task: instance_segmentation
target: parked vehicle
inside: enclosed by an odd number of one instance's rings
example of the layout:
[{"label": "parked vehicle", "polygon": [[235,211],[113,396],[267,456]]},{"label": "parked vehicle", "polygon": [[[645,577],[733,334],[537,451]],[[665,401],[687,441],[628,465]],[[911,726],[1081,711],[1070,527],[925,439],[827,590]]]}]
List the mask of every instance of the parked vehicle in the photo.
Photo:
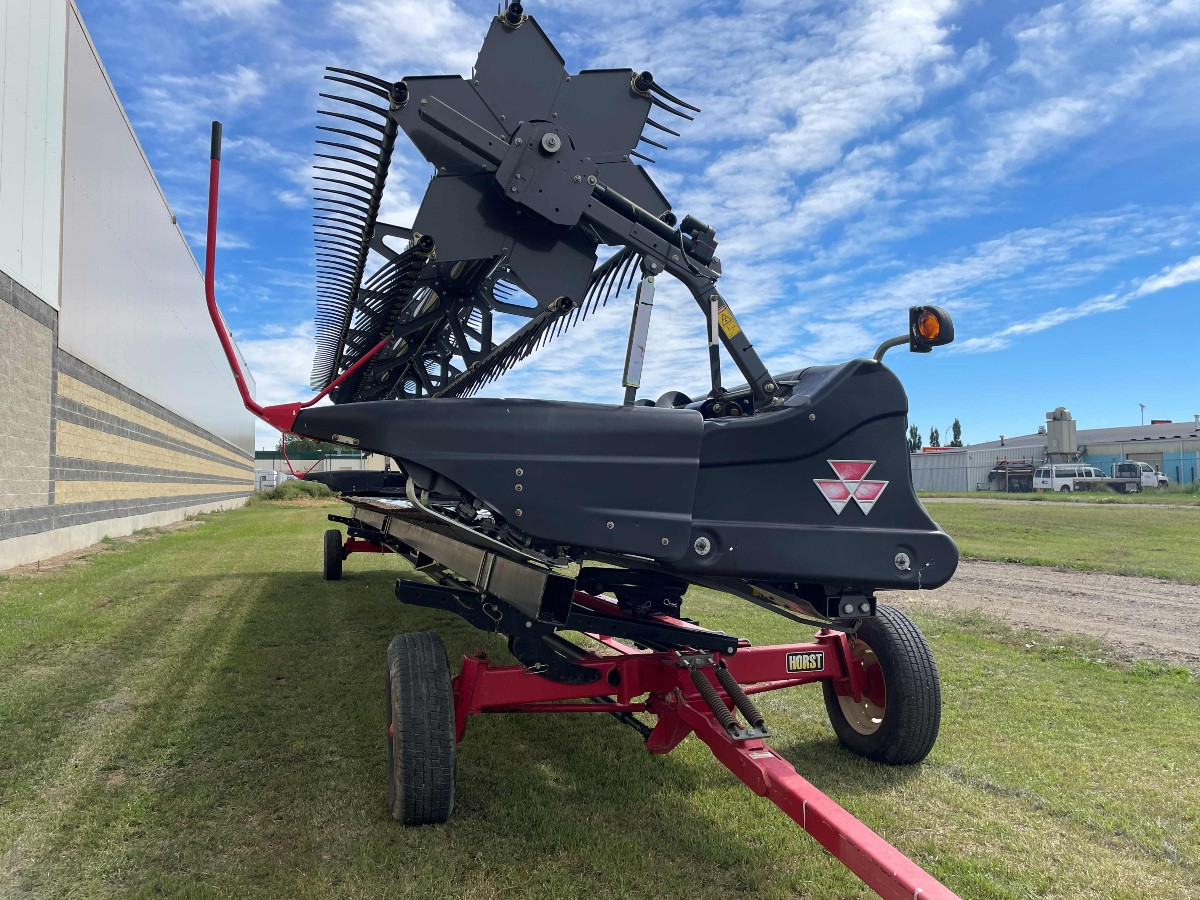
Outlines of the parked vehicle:
[{"label": "parked vehicle", "polygon": [[1095,467],[1080,463],[1046,464],[1034,471],[1033,486],[1034,491],[1052,491],[1067,492],[1107,487],[1122,493],[1134,493],[1144,488],[1164,487],[1168,484],[1166,476],[1154,470],[1149,464],[1139,461],[1123,460],[1112,464],[1110,475]]},{"label": "parked vehicle", "polygon": [[1111,472],[1113,477],[1124,481],[1128,479],[1136,479],[1138,489],[1147,488],[1166,488],[1169,484],[1168,475],[1154,469],[1150,464],[1142,461],[1124,460],[1112,463]]}]

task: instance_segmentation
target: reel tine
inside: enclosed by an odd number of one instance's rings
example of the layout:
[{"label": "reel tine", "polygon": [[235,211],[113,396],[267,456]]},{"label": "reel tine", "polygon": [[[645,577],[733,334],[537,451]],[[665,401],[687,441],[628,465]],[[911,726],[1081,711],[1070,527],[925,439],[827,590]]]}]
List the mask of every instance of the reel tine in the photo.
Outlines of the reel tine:
[{"label": "reel tine", "polygon": [[377,168],[358,160],[325,154],[319,152],[314,154],[316,158],[332,160],[362,168],[375,175]]},{"label": "reel tine", "polygon": [[382,109],[364,101],[332,94],[320,93],[319,96],[323,98],[346,103],[375,113],[382,119],[388,118],[388,114],[387,110]]},{"label": "reel tine", "polygon": [[652,104],[666,111],[689,121],[694,121],[694,117],[686,113],[676,109],[664,103],[655,96],[650,96],[650,100]]},{"label": "reel tine", "polygon": [[381,87],[390,90],[391,84],[386,81],[375,76],[353,70],[330,66],[326,66],[326,71],[332,72],[352,77]]},{"label": "reel tine", "polygon": [[322,192],[322,193],[346,197],[356,201],[365,202],[369,201],[369,198],[365,198],[358,194],[338,190],[331,188],[327,188],[320,185],[314,185],[314,192]]},{"label": "reel tine", "polygon": [[659,130],[676,137],[681,137],[680,133],[659,123],[652,119],[647,118],[645,123]]},{"label": "reel tine", "polygon": [[357,178],[365,181],[369,184],[373,184],[374,180],[363,173],[358,171],[342,169],[328,166],[314,165],[313,168],[317,170],[330,172],[336,174],[340,174],[349,177]]},{"label": "reel tine", "polygon": [[349,213],[343,210],[332,208],[314,206],[314,211],[340,215],[352,222],[359,222],[365,228],[367,221],[365,217]]},{"label": "reel tine", "polygon": [[318,125],[317,129],[324,132],[344,135],[373,145],[382,149],[383,145],[383,140],[370,137],[351,130],[338,128],[330,126]]},{"label": "reel tine", "polygon": [[312,181],[324,181],[326,185],[339,185],[350,188],[350,190],[357,191],[367,194],[367,198],[371,196],[371,188],[354,181],[343,181],[339,178],[329,178],[329,175],[312,175]]},{"label": "reel tine", "polygon": [[656,81],[650,85],[649,90],[661,96],[667,100],[695,113],[700,113],[702,110],[697,107],[690,104],[673,95],[660,86]]},{"label": "reel tine", "polygon": [[334,117],[339,119],[353,122],[362,126],[379,132],[383,134],[387,133],[384,125],[364,118],[331,110],[317,109],[318,114]]},{"label": "reel tine", "polygon": [[333,140],[318,140],[317,144],[323,144],[326,146],[339,146],[344,150],[348,150],[365,156],[370,160],[376,162],[373,167],[369,166],[365,163],[358,163],[363,167],[369,169],[377,169],[379,165],[379,155],[372,152],[361,146],[355,146],[352,144],[339,144]]},{"label": "reel tine", "polygon": [[385,99],[390,99],[390,91],[375,86],[362,83],[341,77],[328,75],[324,78],[332,82],[336,82],[348,85],[370,93]]},{"label": "reel tine", "polygon": [[663,150],[669,150],[668,146],[646,137],[645,135],[641,135],[640,141]]},{"label": "reel tine", "polygon": [[646,161],[653,164],[657,161],[649,157],[634,150],[630,150],[629,153],[630,155]]}]

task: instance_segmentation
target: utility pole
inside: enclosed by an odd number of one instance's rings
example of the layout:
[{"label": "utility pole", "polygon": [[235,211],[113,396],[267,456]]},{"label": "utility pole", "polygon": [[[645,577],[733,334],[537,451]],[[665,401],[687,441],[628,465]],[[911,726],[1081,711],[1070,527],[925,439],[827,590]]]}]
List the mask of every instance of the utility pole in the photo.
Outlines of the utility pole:
[{"label": "utility pole", "polygon": [[1144,416],[1145,404],[1143,403],[1139,403],[1141,414],[1141,426],[1145,424],[1144,420]]}]

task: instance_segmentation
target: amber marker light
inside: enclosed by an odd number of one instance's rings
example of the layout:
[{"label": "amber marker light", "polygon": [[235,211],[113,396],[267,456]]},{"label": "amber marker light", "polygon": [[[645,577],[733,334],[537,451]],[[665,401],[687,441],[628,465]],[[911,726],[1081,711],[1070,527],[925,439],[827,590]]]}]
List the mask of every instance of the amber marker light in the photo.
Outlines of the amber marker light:
[{"label": "amber marker light", "polygon": [[952,320],[943,308],[931,306],[910,307],[910,320],[909,339],[910,349],[914,352],[929,352],[933,347],[951,343],[955,337]]}]

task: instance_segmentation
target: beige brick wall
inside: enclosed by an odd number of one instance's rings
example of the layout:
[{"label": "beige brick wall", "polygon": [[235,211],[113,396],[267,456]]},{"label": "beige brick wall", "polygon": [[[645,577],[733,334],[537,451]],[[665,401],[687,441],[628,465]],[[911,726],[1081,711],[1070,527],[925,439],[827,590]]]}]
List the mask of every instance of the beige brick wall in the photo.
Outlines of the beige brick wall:
[{"label": "beige brick wall", "polygon": [[51,434],[51,411],[53,331],[7,303],[0,302],[0,455],[0,509],[17,509],[47,506],[49,501]]}]

